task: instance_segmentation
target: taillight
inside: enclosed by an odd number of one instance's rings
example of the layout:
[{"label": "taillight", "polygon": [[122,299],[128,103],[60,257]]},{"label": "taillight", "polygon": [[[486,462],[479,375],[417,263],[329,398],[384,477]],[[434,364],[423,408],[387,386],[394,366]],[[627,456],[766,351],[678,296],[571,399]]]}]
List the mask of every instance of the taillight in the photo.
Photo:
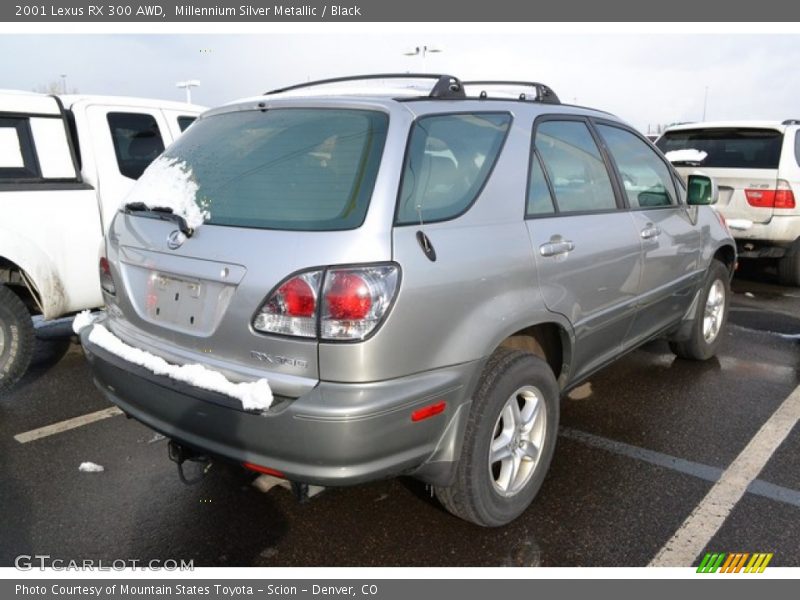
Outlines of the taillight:
[{"label": "taillight", "polygon": [[794,209],[796,205],[794,195],[790,184],[784,180],[778,180],[775,196],[775,202],[774,207],[777,209]]},{"label": "taillight", "polygon": [[99,261],[99,271],[101,288],[107,293],[114,296],[116,293],[115,285],[112,274],[111,275],[110,265],[106,257],[101,257]]},{"label": "taillight", "polygon": [[794,195],[790,184],[784,180],[778,180],[776,189],[772,190],[768,189],[746,189],[745,194],[748,202],[751,206],[761,208],[791,209],[796,207]]},{"label": "taillight", "polygon": [[268,297],[254,318],[253,327],[260,332],[312,338],[317,336],[318,329],[323,340],[361,340],[368,336],[378,325],[386,314],[397,290],[399,278],[399,268],[394,265],[371,266],[315,270],[297,274],[279,285]]},{"label": "taillight", "polygon": [[371,333],[384,317],[396,293],[399,276],[398,268],[392,264],[380,266],[342,269],[330,269],[326,274],[322,298],[320,334],[322,339],[331,340],[362,340]]},{"label": "taillight", "polygon": [[761,208],[773,208],[775,200],[775,190],[763,189],[746,189],[745,194],[748,202],[751,206]]},{"label": "taillight", "polygon": [[318,291],[322,276],[322,271],[311,271],[297,275],[282,283],[267,299],[256,316],[253,323],[254,328],[262,332],[304,337],[316,337],[316,318]]}]

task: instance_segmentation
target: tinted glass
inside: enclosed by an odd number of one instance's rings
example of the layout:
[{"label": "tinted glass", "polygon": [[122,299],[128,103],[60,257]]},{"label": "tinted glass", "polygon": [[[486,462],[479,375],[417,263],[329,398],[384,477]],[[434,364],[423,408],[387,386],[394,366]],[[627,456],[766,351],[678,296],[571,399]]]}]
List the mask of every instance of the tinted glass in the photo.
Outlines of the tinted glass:
[{"label": "tinted glass", "polygon": [[192,116],[178,116],[177,121],[181,132],[185,131],[196,119],[198,117]]},{"label": "tinted glass", "polygon": [[461,214],[470,206],[483,186],[497,159],[511,121],[511,116],[507,114],[459,114],[425,117],[418,120],[411,133],[400,192],[397,219],[398,224],[403,224],[446,220]]},{"label": "tinted glass", "polygon": [[125,113],[109,113],[107,117],[119,170],[121,174],[132,179],[138,179],[150,163],[164,151],[164,144],[155,118],[149,114]]},{"label": "tinted glass", "polygon": [[617,127],[598,125],[598,129],[612,156],[619,172],[631,207],[647,207],[668,206],[675,203],[675,190],[669,168],[652,147],[632,133]]},{"label": "tinted glass", "polygon": [[535,146],[549,177],[558,206],[559,212],[576,212],[610,210],[617,207],[611,182],[602,157],[586,124],[580,121],[545,121],[536,128]]},{"label": "tinted glass", "polygon": [[531,154],[530,178],[526,211],[526,215],[549,214],[554,213],[555,211],[551,195],[540,163],[535,154]]},{"label": "tinted glass", "polygon": [[777,169],[779,163],[783,138],[783,134],[775,130],[735,128],[737,129],[696,129],[667,132],[657,142],[658,148],[664,153],[676,150],[692,149],[704,152],[708,155],[698,163],[701,167],[724,168]]},{"label": "tinted glass", "polygon": [[197,202],[211,213],[207,223],[223,225],[292,230],[336,230],[357,228],[363,222],[375,182],[388,126],[388,117],[383,113],[361,110],[276,109],[265,111],[243,111],[222,114],[202,119],[187,129],[165,155],[182,161],[198,185]]},{"label": "tinted glass", "polygon": [[800,166],[800,129],[795,131],[795,156],[798,166]]}]

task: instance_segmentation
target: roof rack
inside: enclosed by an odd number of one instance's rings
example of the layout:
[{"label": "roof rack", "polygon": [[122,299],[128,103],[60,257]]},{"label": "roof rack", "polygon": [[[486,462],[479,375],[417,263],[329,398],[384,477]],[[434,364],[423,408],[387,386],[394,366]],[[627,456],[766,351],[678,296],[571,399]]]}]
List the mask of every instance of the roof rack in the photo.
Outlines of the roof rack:
[{"label": "roof rack", "polygon": [[[485,88],[495,87],[533,89],[535,90],[535,96],[529,99],[528,95],[524,92],[519,92],[517,98],[522,101],[530,101],[548,104],[560,104],[560,100],[552,89],[548,86],[544,84],[536,82],[512,81],[463,81],[462,86],[481,86]],[[482,99],[487,99],[489,95],[486,89],[482,89],[479,96]]]},{"label": "roof rack", "polygon": [[800,119],[787,119],[782,122],[782,125],[800,125]]},{"label": "roof rack", "polygon": [[299,89],[346,82],[388,79],[404,79],[408,80],[419,79],[425,79],[436,80],[427,97],[441,99],[462,99],[466,97],[460,80],[454,76],[441,74],[395,73],[393,74],[375,74],[334,78],[320,80],[298,84],[266,92],[265,95],[271,95],[283,93]]}]

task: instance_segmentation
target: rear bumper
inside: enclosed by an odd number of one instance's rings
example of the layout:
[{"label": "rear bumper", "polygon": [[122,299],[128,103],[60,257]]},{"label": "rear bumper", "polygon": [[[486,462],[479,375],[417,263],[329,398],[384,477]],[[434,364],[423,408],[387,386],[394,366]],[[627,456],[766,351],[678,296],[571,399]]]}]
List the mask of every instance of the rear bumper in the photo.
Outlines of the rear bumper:
[{"label": "rear bumper", "polygon": [[[324,382],[297,399],[276,399],[270,410],[260,414],[243,411],[238,401],[218,393],[206,391],[151,372],[121,359],[89,341],[90,325],[82,331],[80,337],[98,389],[128,415],[170,438],[197,450],[238,462],[248,462],[278,470],[291,480],[325,486],[354,484],[404,473],[413,473],[428,481],[439,483],[449,479],[450,465],[457,459],[469,405],[470,392],[481,367],[479,361],[382,382],[351,384]],[[444,413],[413,423],[410,414],[416,409],[444,399],[447,404]]]},{"label": "rear bumper", "polygon": [[[732,234],[735,239],[743,257],[748,258],[760,256],[782,256],[790,245],[800,237],[800,216],[790,216],[774,215],[768,223],[754,223],[741,219],[729,219],[728,223]],[[761,249],[765,250],[766,254],[750,255],[754,250],[747,250],[747,244],[752,244],[757,252]],[[776,254],[774,250],[770,255],[771,248],[778,249]]]}]

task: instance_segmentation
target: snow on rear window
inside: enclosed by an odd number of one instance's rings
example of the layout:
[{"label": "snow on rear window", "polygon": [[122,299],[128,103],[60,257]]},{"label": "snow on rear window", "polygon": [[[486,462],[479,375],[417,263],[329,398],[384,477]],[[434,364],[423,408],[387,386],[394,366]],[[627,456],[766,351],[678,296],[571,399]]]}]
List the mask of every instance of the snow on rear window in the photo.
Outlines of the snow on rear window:
[{"label": "snow on rear window", "polygon": [[702,163],[708,155],[706,152],[691,148],[687,149],[669,151],[664,155],[670,162],[677,163],[687,162],[698,163]]},{"label": "snow on rear window", "polygon": [[191,229],[196,229],[210,218],[210,213],[197,198],[198,190],[198,184],[190,166],[180,159],[161,156],[151,163],[125,200],[125,204],[140,202],[152,209],[158,207],[171,208],[173,213],[183,217]]}]

